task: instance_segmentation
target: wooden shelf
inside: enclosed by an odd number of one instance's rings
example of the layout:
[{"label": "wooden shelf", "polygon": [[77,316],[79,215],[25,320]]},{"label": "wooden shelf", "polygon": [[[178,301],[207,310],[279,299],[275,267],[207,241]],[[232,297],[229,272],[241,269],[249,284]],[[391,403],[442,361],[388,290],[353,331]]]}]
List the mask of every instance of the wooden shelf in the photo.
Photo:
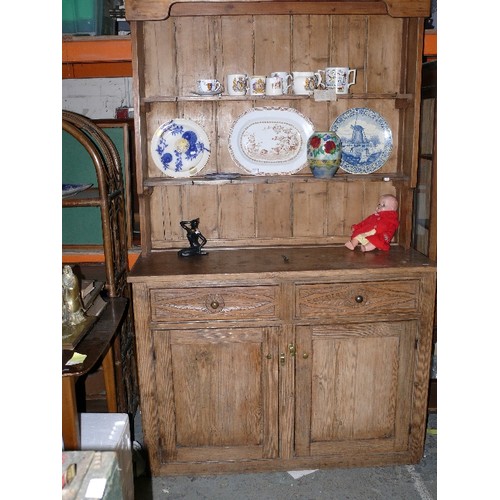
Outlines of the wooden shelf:
[{"label": "wooden shelf", "polygon": [[437,30],[426,30],[424,36],[424,56],[429,57],[437,57]]},{"label": "wooden shelf", "polygon": [[[279,175],[247,176],[243,175],[236,179],[209,179],[202,177],[173,178],[159,177],[153,177],[144,179],[144,186],[147,188],[158,186],[177,185],[193,185],[202,184],[206,185],[229,184],[267,184],[290,183],[314,183],[351,182],[359,180],[359,175],[353,174],[338,173],[332,178],[317,178],[311,175],[302,175],[298,174],[292,175]],[[408,177],[402,174],[393,172],[394,173],[373,173],[365,178],[364,180],[368,182],[403,182],[408,181]]]},{"label": "wooden shelf", "polygon": [[[62,79],[121,77],[132,77],[132,60],[131,40],[130,36],[98,36],[92,37],[70,36],[63,36],[62,45]],[[437,56],[437,33],[434,29],[425,32],[424,43],[424,56]]]},{"label": "wooden shelf", "polygon": [[62,42],[62,79],[83,78],[116,77],[132,77],[132,56],[130,36],[98,36],[92,37],[70,36],[64,36]]}]

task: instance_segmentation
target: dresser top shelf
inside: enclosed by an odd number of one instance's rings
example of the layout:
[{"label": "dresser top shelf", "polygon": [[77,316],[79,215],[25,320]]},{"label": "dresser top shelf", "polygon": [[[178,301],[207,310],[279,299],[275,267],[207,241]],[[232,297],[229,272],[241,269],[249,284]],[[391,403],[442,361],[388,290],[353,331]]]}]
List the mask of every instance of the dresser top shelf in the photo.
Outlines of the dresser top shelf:
[{"label": "dresser top shelf", "polygon": [[362,272],[367,269],[373,270],[404,269],[417,268],[421,271],[427,269],[431,272],[435,273],[435,263],[415,250],[406,250],[399,246],[393,246],[389,252],[376,251],[364,253],[358,250],[351,251],[342,246],[322,246],[318,247],[285,247],[234,249],[212,249],[204,247],[208,255],[185,257],[178,256],[177,251],[162,251],[140,256],[128,277],[129,282],[174,280],[180,276],[191,279],[238,278],[238,275],[248,277],[253,274],[263,278],[273,278],[299,272],[303,278],[308,272],[316,278],[319,272],[325,273],[342,271]]},{"label": "dresser top shelf", "polygon": [[355,0],[347,1],[305,0],[293,1],[271,0],[241,0],[234,2],[230,2],[223,0],[212,0],[201,2],[197,0],[127,0],[126,18],[130,21],[161,20],[171,16],[194,15],[235,15],[248,13],[277,15],[290,13],[321,14],[388,14],[394,17],[428,17],[430,13],[430,0]]}]

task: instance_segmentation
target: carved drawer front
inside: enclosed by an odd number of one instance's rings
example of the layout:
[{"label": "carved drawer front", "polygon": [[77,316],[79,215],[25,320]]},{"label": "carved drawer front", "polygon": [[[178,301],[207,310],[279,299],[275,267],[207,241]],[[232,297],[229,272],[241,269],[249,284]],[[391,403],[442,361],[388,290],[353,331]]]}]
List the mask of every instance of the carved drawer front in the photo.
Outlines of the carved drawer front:
[{"label": "carved drawer front", "polygon": [[271,286],[239,287],[224,287],[156,289],[151,290],[151,312],[153,321],[174,321],[178,320],[193,321],[204,321],[216,319],[224,319],[228,320],[239,319],[279,319],[279,313],[278,286],[270,285]]},{"label": "carved drawer front", "polygon": [[327,284],[311,284],[297,285],[295,318],[305,318],[326,317],[344,315],[359,315],[415,312],[418,308],[419,280],[405,281],[370,282]]}]

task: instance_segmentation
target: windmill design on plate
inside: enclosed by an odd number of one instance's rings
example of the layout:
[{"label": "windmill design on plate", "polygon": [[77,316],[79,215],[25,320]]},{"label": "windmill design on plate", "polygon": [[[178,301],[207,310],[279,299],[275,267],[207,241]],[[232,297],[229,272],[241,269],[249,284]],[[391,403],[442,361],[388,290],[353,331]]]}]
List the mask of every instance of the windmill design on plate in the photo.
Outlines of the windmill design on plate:
[{"label": "windmill design on plate", "polygon": [[353,125],[351,125],[352,130],[352,134],[351,141],[349,145],[350,153],[354,158],[357,158],[357,163],[364,163],[370,155],[370,149],[373,145],[370,140],[367,139],[364,127],[356,123]]}]

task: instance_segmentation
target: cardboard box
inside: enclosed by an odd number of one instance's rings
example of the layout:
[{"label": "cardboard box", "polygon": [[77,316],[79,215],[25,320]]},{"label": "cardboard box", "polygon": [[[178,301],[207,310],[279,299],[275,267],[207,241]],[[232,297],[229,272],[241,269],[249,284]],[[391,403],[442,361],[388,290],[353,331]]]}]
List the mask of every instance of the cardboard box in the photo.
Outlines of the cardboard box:
[{"label": "cardboard box", "polygon": [[117,452],[118,466],[120,470],[123,500],[134,500],[132,448],[129,418],[128,414],[124,413],[81,413],[80,418],[81,440],[81,450],[106,451],[113,451]]}]

